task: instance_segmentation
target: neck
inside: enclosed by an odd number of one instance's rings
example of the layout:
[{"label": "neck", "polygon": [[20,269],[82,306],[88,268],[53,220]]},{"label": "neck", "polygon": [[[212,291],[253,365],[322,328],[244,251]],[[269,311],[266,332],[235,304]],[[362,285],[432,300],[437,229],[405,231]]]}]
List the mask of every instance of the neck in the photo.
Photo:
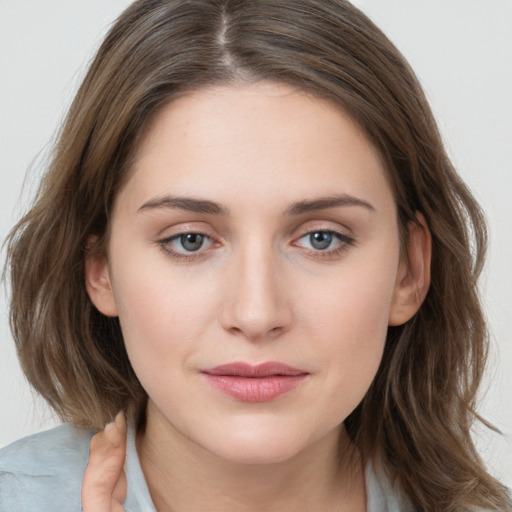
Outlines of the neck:
[{"label": "neck", "polygon": [[161,421],[155,420],[154,407],[150,401],[146,429],[137,439],[137,446],[141,463],[155,507],[160,512],[182,512],[194,510],[206,510],[210,512],[233,511],[248,512],[265,510],[269,512],[280,511],[366,511],[364,476],[361,461],[355,448],[350,443],[343,428],[337,429],[290,459],[280,462],[268,464],[247,464],[230,461],[202,448],[167,423],[163,426]]}]

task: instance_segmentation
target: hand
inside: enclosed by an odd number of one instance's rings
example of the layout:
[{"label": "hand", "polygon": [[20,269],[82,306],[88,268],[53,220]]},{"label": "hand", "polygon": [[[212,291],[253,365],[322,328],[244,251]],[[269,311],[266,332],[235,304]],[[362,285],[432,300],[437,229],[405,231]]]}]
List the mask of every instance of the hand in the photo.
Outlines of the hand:
[{"label": "hand", "polygon": [[127,489],[127,482],[125,473],[123,468],[126,454],[127,426],[124,414],[120,412],[112,423],[108,424],[104,430],[94,435],[91,441],[89,460],[84,476],[82,487],[82,511],[87,512],[123,512],[123,503],[126,497]]}]

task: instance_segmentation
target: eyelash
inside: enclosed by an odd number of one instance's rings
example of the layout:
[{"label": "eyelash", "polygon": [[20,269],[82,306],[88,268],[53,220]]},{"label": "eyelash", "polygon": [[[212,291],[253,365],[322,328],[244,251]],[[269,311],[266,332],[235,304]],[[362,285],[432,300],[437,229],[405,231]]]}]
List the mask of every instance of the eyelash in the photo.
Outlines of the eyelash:
[{"label": "eyelash", "polygon": [[203,236],[206,239],[210,239],[213,245],[220,245],[213,240],[213,238],[206,233],[199,231],[185,231],[157,241],[158,244],[163,251],[175,259],[181,261],[187,261],[198,260],[208,256],[207,255],[206,251],[192,251],[188,254],[177,251],[171,248],[170,245],[173,241],[177,240],[184,236],[191,234]]},{"label": "eyelash", "polygon": [[[337,231],[326,229],[313,229],[301,235],[292,245],[296,247],[298,241],[315,233],[321,233],[333,236],[341,245],[335,249],[317,250],[302,247],[312,257],[325,260],[334,259],[339,256],[351,246],[355,244],[355,239]],[[187,254],[173,249],[169,245],[184,236],[191,234],[195,235],[199,235],[211,241],[212,246],[220,246],[220,243],[214,241],[212,237],[206,233],[199,231],[186,231],[156,241],[157,243],[164,252],[176,260],[183,261],[196,261],[204,258],[208,256],[208,251],[191,251]]]},{"label": "eyelash", "polygon": [[[339,248],[322,250],[313,250],[309,249],[308,253],[313,257],[326,260],[330,259],[334,259],[346,251],[351,246],[355,244],[355,239],[337,231],[326,229],[312,229],[301,236],[297,241],[316,233],[321,233],[330,235],[337,239],[340,244]],[[294,242],[293,245],[296,246],[297,242]]]}]

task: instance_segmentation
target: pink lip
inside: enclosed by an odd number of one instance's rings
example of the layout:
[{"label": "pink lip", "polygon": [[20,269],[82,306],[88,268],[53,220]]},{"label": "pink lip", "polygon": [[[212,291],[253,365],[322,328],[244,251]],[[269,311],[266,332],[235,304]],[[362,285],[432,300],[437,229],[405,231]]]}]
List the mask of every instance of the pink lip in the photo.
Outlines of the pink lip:
[{"label": "pink lip", "polygon": [[254,366],[247,363],[236,362],[205,369],[201,371],[211,385],[220,391],[239,400],[249,402],[265,402],[270,401],[298,386],[308,373],[302,370],[277,362],[268,362]]}]

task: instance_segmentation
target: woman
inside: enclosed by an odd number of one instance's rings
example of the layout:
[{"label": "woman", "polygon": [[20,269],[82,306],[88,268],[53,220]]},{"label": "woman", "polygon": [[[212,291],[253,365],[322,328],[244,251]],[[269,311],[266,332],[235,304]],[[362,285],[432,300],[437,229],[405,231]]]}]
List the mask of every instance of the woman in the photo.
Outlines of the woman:
[{"label": "woman", "polygon": [[[11,321],[22,364],[33,385],[65,420],[87,431],[65,426],[4,450],[0,499],[11,506],[29,498],[21,489],[31,489],[41,510],[79,504],[81,478],[89,461],[84,483],[83,510],[100,512],[98,475],[109,469],[107,497],[128,510],[445,510],[505,510],[511,505],[504,488],[484,471],[469,432],[486,349],[486,332],[475,285],[483,260],[485,229],[479,208],[450,165],[422,91],[403,58],[377,28],[348,2],[138,1],[123,14],[107,36],[78,93],[62,131],[53,162],[34,207],[12,232],[8,246],[13,291]],[[124,473],[125,430],[122,416],[93,441],[90,460],[87,455],[92,432],[103,428],[121,409],[129,418]],[[49,454],[57,463],[48,476]]]}]

